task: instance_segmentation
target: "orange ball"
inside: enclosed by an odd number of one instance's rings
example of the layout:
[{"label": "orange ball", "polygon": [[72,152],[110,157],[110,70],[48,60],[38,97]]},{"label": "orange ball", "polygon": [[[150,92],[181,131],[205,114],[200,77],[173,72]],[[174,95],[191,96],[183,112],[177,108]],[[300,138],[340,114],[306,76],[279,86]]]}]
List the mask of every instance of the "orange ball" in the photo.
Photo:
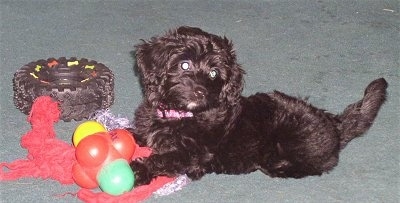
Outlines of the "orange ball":
[{"label": "orange ball", "polygon": [[109,142],[103,134],[108,134],[106,133],[97,133],[86,137],[80,141],[80,142],[76,148],[75,154],[78,162],[79,163],[83,166],[92,167],[96,167],[100,165],[104,162],[108,155],[109,151]]},{"label": "orange ball", "polygon": [[92,171],[89,171],[81,166],[80,164],[76,163],[73,166],[72,171],[72,175],[74,180],[76,184],[83,188],[92,189],[93,189],[99,186],[96,179],[97,171],[100,169],[95,168],[89,169]]},{"label": "orange ball", "polygon": [[121,157],[130,162],[136,148],[136,143],[131,133],[128,131],[124,129],[116,129],[109,132],[112,142],[113,147],[121,154]]}]

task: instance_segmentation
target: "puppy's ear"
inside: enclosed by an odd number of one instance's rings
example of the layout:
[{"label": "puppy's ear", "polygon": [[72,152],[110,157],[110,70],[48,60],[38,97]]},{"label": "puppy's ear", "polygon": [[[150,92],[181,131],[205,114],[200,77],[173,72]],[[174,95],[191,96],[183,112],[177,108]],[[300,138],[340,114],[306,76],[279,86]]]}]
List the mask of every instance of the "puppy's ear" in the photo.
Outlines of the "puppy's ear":
[{"label": "puppy's ear", "polygon": [[238,104],[240,100],[239,98],[240,98],[243,88],[244,84],[243,76],[246,72],[241,68],[239,64],[235,63],[230,67],[230,74],[227,81],[223,87],[220,95],[220,99],[228,105],[233,106]]},{"label": "puppy's ear", "polygon": [[244,84],[243,76],[245,72],[237,62],[236,55],[233,46],[232,42],[225,37],[221,37],[219,41],[222,49],[226,51],[225,53],[228,63],[226,68],[228,72],[227,79],[222,89],[220,96],[220,100],[226,103],[227,105],[232,106],[238,104],[243,88]]},{"label": "puppy's ear", "polygon": [[241,68],[239,64],[236,63],[229,67],[230,71],[230,76],[229,74],[228,79],[223,87],[221,92],[220,95],[220,101],[224,103],[223,107],[230,109],[230,113],[226,122],[225,129],[226,134],[225,135],[229,134],[235,124],[234,124],[241,111],[240,100],[240,99],[244,84],[243,76],[245,73],[243,69]]},{"label": "puppy's ear", "polygon": [[151,42],[144,41],[143,43],[136,46],[135,45],[136,51],[136,59],[138,71],[147,79],[149,75],[150,77],[156,70],[156,68],[154,63],[155,61],[154,56],[155,58],[154,49],[156,45],[156,44],[150,41]]},{"label": "puppy's ear", "polygon": [[155,52],[157,49],[158,44],[153,41],[148,42],[144,41],[142,44],[135,46],[136,50],[136,54],[137,70],[140,74],[140,77],[144,92],[146,98],[151,102],[155,101],[159,96],[157,92],[160,85],[162,81],[163,75],[163,70],[162,65],[159,64],[161,60]]}]

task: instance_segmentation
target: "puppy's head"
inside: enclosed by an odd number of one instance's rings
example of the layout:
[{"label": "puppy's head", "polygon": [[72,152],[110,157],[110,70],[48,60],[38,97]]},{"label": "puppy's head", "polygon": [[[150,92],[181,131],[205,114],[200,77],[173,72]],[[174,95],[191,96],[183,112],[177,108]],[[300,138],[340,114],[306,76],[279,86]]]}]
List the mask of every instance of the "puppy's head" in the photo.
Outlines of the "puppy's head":
[{"label": "puppy's head", "polygon": [[136,57],[138,70],[141,75],[145,98],[152,105],[157,108],[163,107],[180,110],[196,112],[225,105],[235,105],[237,102],[243,88],[243,76],[244,72],[237,63],[236,57],[231,42],[226,38],[207,33],[198,28],[188,27],[180,27],[175,30],[171,31],[160,37],[154,37],[136,47]]}]

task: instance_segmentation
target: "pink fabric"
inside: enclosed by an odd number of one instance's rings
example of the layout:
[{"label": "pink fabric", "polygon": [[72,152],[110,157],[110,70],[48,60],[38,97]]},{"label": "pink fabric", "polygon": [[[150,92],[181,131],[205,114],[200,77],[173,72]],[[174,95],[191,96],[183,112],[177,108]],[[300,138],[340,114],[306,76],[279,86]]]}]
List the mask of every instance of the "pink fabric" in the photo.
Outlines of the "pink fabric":
[{"label": "pink fabric", "polygon": [[174,118],[179,119],[189,117],[193,117],[193,113],[191,112],[182,111],[174,110],[161,110],[157,109],[157,115],[161,118]]},{"label": "pink fabric", "polygon": [[[28,151],[27,159],[23,159],[17,160],[11,163],[0,163],[1,168],[0,175],[0,180],[14,180],[23,177],[29,177],[46,179],[50,178],[58,181],[63,184],[70,184],[74,183],[71,172],[73,164],[75,160],[74,148],[69,144],[61,140],[56,139],[56,135],[53,126],[57,122],[59,121],[60,112],[58,108],[58,103],[53,101],[50,97],[38,97],[35,101],[27,121],[31,123],[32,129],[21,137],[21,146]],[[8,168],[10,170],[5,173],[4,167]]]}]

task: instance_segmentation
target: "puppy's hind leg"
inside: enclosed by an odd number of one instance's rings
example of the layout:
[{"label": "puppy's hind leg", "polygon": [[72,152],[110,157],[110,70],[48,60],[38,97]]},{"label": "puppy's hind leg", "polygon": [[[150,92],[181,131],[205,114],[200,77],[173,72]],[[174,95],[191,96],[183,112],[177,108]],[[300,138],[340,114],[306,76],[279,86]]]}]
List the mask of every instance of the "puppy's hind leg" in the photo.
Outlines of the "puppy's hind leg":
[{"label": "puppy's hind leg", "polygon": [[286,95],[277,91],[269,94],[277,106],[274,116],[275,128],[268,136],[272,139],[265,156],[260,162],[260,170],[273,177],[287,177],[300,178],[312,175],[319,175],[330,170],[337,165],[338,160],[340,136],[337,127],[337,119],[335,119],[333,114],[328,113],[324,110],[319,109],[300,99]]},{"label": "puppy's hind leg", "polygon": [[289,157],[285,158],[278,155],[274,155],[262,166],[256,168],[267,175],[272,177],[289,178],[302,178],[307,176],[318,175],[322,175],[322,173],[330,170],[337,165],[338,160],[338,156],[334,155],[324,161],[318,163],[314,163],[309,161],[302,162],[300,161],[292,160],[291,161]]}]

